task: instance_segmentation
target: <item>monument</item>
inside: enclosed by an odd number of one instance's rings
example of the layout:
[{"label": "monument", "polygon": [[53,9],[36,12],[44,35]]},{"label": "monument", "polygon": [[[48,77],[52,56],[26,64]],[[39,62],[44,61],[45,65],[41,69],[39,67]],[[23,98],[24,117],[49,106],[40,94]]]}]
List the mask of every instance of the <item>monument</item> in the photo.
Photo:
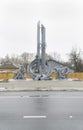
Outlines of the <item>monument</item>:
[{"label": "monument", "polygon": [[44,25],[42,24],[40,24],[40,20],[37,24],[37,51],[36,58],[29,64],[28,68],[28,72],[30,75],[32,79],[37,80],[45,80],[50,79],[50,76],[53,72],[57,74],[57,79],[62,79],[64,78],[63,74],[65,73],[67,78],[68,74],[69,73],[73,71],[73,70],[63,64],[60,63],[54,60],[46,60],[46,29]]},{"label": "monument", "polygon": [[21,79],[21,80],[25,80],[26,78],[24,76],[25,70],[24,66],[20,66],[19,69],[19,71],[15,73],[14,72],[14,77],[12,77],[16,80]]}]

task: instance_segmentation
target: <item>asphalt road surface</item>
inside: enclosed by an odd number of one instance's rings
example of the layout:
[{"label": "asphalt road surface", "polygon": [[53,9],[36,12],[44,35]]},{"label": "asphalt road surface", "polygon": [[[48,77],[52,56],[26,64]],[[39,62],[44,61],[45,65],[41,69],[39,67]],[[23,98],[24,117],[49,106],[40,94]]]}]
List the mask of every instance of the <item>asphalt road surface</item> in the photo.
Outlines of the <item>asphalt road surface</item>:
[{"label": "asphalt road surface", "polygon": [[39,92],[33,91],[35,92],[28,92],[12,93],[14,92],[8,93],[9,92],[4,93],[0,93],[0,130],[83,130],[83,92]]}]

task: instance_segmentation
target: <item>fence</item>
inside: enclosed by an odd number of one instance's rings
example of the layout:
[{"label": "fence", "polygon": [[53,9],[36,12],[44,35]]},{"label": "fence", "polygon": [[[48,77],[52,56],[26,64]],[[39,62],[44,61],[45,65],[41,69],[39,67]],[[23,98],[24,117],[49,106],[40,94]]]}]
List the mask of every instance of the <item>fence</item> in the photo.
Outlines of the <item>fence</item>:
[{"label": "fence", "polygon": [[[12,79],[14,75],[14,73],[8,72],[1,72],[0,75],[0,79]],[[76,78],[81,80],[82,78],[83,80],[83,72],[75,72],[77,73],[72,73],[68,75],[68,78]],[[27,73],[26,73],[23,75],[27,78],[30,78],[30,75]],[[56,74],[54,72],[51,76],[52,78],[56,78]]]}]

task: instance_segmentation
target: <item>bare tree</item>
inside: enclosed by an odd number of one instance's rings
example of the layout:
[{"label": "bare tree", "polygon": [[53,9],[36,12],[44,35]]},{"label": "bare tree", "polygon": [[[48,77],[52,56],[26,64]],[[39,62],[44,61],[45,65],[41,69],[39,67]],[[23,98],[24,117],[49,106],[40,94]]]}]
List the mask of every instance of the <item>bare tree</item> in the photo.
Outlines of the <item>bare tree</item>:
[{"label": "bare tree", "polygon": [[10,59],[12,63],[13,63],[17,65],[21,64],[21,61],[20,56],[16,55],[11,56],[11,59]]},{"label": "bare tree", "polygon": [[55,52],[54,51],[51,55],[53,59],[59,62],[61,62],[61,58],[60,54],[59,54]]},{"label": "bare tree", "polygon": [[72,49],[68,56],[69,56],[69,61],[75,72],[83,71],[83,66],[82,68],[83,64],[83,61],[81,55],[82,57],[82,53],[81,50],[74,47],[73,49],[72,47]]},{"label": "bare tree", "polygon": [[34,54],[25,52],[20,55],[21,61],[24,66],[26,69],[27,71],[27,66],[29,63],[30,62],[31,62],[33,58],[33,55]]},{"label": "bare tree", "polygon": [[8,54],[3,58],[3,56],[0,60],[1,65],[2,64],[6,63],[10,61],[10,58]]},{"label": "bare tree", "polygon": [[49,60],[54,58],[50,55],[46,53],[46,60]]}]

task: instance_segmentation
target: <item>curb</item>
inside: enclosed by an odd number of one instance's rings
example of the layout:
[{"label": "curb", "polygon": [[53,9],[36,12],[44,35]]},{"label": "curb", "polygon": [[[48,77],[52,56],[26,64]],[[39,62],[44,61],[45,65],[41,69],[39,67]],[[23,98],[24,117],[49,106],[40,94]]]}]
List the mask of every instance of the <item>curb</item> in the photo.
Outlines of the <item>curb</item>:
[{"label": "curb", "polygon": [[72,88],[68,89],[64,88],[62,89],[58,88],[54,89],[10,89],[4,88],[0,88],[0,92],[23,92],[36,91],[68,91],[69,92],[74,91],[72,92],[77,91],[83,91],[83,87],[82,89]]}]

